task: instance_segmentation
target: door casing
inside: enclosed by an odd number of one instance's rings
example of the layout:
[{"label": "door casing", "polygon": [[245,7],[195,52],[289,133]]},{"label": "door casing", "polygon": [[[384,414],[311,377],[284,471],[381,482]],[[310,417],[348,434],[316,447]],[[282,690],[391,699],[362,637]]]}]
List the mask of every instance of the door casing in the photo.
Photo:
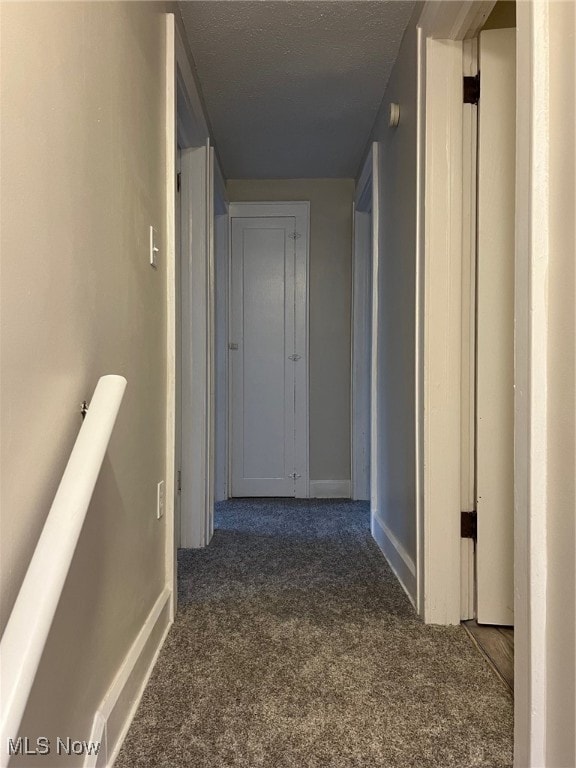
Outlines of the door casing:
[{"label": "door casing", "polygon": [[227,499],[229,494],[228,457],[229,407],[228,396],[228,338],[229,320],[228,315],[229,299],[228,295],[229,277],[229,210],[228,199],[224,181],[216,165],[215,170],[214,197],[215,213],[214,237],[215,281],[215,465],[214,476],[215,484],[214,497],[216,502]]},{"label": "door casing", "polygon": [[[182,309],[178,294],[180,287],[177,272],[176,260],[181,257],[177,250],[176,225],[176,162],[178,146],[184,149],[208,147],[209,131],[204,115],[201,101],[183,40],[173,13],[166,15],[166,163],[167,251],[164,255],[166,262],[167,339],[166,418],[166,500],[165,504],[166,534],[166,583],[172,593],[171,608],[171,620],[174,616],[177,605],[177,582],[176,553],[179,546],[183,543],[175,515],[178,474],[176,441],[177,437],[176,420],[182,421],[182,428],[186,428],[177,401],[177,356],[181,356],[181,349],[177,349],[177,315]],[[216,175],[221,176],[215,156],[212,163],[216,166]],[[208,239],[205,244],[208,251],[214,246]],[[204,514],[202,526],[207,522]]]},{"label": "door casing", "polygon": [[[373,218],[372,213],[373,181],[373,149],[371,146],[357,185],[353,210],[354,233],[353,245],[351,336],[351,499],[356,500],[370,500],[371,389],[371,385],[372,287]],[[370,344],[362,343],[367,338]]]},{"label": "door casing", "polygon": [[183,149],[181,155],[181,280],[182,346],[180,352],[182,363],[182,473],[180,547],[197,548],[208,545],[213,532],[214,458],[214,299],[213,208],[213,157],[208,140],[206,146]]},{"label": "door casing", "polygon": [[[460,600],[460,486],[452,481],[460,474],[460,361],[462,205],[462,41],[476,35],[496,3],[491,0],[426,0],[418,22],[417,271],[417,327],[419,331],[417,366],[418,411],[423,422],[418,442],[417,554],[421,597],[418,610],[428,623],[458,624]],[[515,545],[514,558],[515,624],[515,714],[514,765],[518,768],[539,768],[546,763],[547,613],[546,609],[547,537],[546,472],[549,422],[546,410],[547,344],[549,326],[546,271],[550,252],[549,112],[550,30],[548,2],[517,3],[517,70],[515,318]],[[442,426],[436,415],[446,412],[449,423]],[[425,204],[434,189],[436,208]],[[435,295],[446,299],[430,305]]]}]

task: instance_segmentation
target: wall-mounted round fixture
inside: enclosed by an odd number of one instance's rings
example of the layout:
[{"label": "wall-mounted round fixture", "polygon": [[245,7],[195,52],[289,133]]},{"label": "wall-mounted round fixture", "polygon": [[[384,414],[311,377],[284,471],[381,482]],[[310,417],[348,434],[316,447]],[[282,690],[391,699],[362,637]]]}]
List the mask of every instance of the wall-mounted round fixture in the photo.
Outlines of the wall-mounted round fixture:
[{"label": "wall-mounted round fixture", "polygon": [[398,104],[394,103],[390,103],[389,108],[389,127],[394,128],[398,126],[400,118],[400,108]]}]

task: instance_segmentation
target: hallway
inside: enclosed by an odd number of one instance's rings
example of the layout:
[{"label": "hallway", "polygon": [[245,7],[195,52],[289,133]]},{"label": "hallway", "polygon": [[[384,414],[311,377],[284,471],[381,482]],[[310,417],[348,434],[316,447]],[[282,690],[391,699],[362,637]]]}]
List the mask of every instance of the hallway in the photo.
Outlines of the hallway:
[{"label": "hallway", "polygon": [[222,768],[226,766],[290,768],[396,768],[503,767],[512,765],[513,699],[460,627],[425,626],[416,615],[370,534],[368,503],[337,500],[237,499],[217,504],[215,537],[206,549],[179,552],[179,610],[116,763],[116,768]]}]

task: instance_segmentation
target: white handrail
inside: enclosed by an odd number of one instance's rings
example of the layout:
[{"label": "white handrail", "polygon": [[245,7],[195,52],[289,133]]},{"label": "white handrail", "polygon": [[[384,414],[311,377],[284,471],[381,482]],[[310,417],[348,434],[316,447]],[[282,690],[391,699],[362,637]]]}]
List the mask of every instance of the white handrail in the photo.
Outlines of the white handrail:
[{"label": "white handrail", "polygon": [[9,764],[8,739],[16,739],[27,702],[93,492],[126,387],[126,379],[116,375],[108,375],[100,378],[67,465],[25,577],[0,643],[0,765],[4,768]]}]

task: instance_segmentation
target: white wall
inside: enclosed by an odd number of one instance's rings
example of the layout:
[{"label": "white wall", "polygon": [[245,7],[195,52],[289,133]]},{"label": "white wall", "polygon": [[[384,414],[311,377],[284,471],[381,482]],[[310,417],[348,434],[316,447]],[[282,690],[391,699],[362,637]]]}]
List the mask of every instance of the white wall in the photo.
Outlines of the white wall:
[{"label": "white wall", "polygon": [[354,181],[350,179],[292,179],[288,180],[230,180],[227,186],[230,200],[236,202],[286,200],[293,201],[308,200],[311,204],[309,271],[310,318],[309,345],[310,475],[311,495],[348,496],[350,491],[350,322],[351,300],[352,212],[354,194]]},{"label": "white wall", "polygon": [[[90,397],[99,376],[110,372],[127,377],[127,391],[22,725],[21,734],[89,738],[93,715],[165,584],[165,519],[156,520],[156,483],[166,477],[166,346],[165,51],[165,18],[157,4],[144,3],[3,3],[1,36],[2,166],[1,204],[2,214],[2,348],[1,625],[6,623],[81,422],[79,404]],[[157,227],[160,243],[159,266],[155,271],[148,264],[148,225]],[[43,757],[42,765],[69,764],[62,756]]]},{"label": "white wall", "polygon": [[[415,24],[411,23],[406,32],[384,98],[372,137],[380,143],[380,204],[378,356],[379,383],[378,388],[378,509],[373,510],[380,524],[377,538],[388,553],[393,549],[400,565],[396,570],[409,594],[415,600],[416,525],[415,386],[416,194],[416,113],[417,57]],[[400,105],[400,124],[394,129],[388,127],[388,113],[390,101]]]}]

